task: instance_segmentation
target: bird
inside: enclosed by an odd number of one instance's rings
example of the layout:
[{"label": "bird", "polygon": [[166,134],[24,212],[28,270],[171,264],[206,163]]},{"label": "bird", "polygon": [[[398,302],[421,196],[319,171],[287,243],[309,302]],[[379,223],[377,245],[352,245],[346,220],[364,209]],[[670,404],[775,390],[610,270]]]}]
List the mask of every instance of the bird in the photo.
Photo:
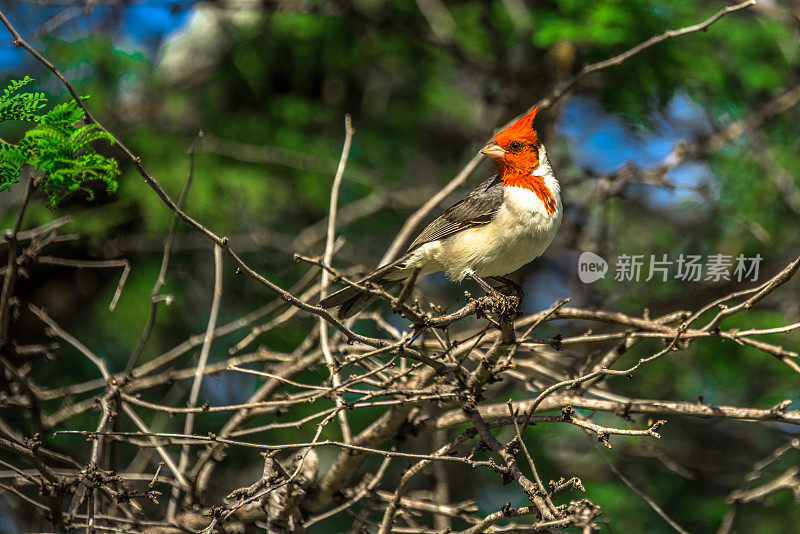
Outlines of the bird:
[{"label": "bird", "polygon": [[[484,279],[490,278],[502,284],[509,284],[521,293],[521,288],[503,276],[516,270],[540,256],[554,239],[562,220],[563,210],[559,184],[534,125],[539,108],[535,107],[498,134],[479,152],[492,159],[498,173],[486,180],[432,221],[416,238],[401,257],[378,268],[358,282],[362,287],[374,284],[386,290],[415,274],[422,275],[443,271],[451,281],[460,282],[467,278],[473,279],[485,292],[498,296],[498,291]],[[325,309],[338,308],[337,316],[342,320],[353,316],[376,297],[354,286],[349,286],[322,299],[319,304]]]}]

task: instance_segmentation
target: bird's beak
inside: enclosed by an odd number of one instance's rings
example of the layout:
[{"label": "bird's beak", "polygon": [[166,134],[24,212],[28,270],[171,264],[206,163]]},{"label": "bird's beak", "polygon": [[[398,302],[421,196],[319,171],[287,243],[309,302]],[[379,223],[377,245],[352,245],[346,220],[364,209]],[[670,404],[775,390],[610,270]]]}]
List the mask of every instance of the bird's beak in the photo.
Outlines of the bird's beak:
[{"label": "bird's beak", "polygon": [[504,157],[508,152],[495,142],[490,142],[481,149],[480,152],[482,154],[493,159],[500,158]]}]

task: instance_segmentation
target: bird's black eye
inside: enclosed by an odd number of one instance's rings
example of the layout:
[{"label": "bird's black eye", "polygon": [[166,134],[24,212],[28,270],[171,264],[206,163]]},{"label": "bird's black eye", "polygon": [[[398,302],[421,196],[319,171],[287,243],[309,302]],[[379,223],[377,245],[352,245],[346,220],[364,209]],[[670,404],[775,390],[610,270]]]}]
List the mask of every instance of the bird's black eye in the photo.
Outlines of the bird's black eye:
[{"label": "bird's black eye", "polygon": [[509,147],[512,152],[516,152],[522,148],[522,144],[518,141],[512,141],[509,146]]}]

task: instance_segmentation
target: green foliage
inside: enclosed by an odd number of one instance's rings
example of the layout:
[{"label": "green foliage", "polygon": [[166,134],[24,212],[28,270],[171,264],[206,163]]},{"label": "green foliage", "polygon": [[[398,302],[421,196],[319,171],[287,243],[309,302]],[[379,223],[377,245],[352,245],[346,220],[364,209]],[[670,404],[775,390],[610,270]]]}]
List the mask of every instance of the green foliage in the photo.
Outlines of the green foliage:
[{"label": "green foliage", "polygon": [[34,123],[33,127],[27,130],[16,145],[2,140],[0,147],[0,192],[18,181],[24,165],[30,165],[44,174],[39,186],[47,198],[47,205],[53,209],[66,194],[80,189],[86,191],[91,199],[94,192],[84,185],[90,180],[100,180],[104,182],[109,193],[115,192],[117,187],[118,166],[116,160],[97,153],[92,145],[95,141],[105,140],[112,144],[115,138],[94,124],[82,125],[83,112],[74,100],[54,106],[50,111],[42,112],[47,103],[47,97],[42,92],[21,92],[23,88],[34,80],[26,76],[23,80],[11,81],[0,97],[0,122],[13,120]]},{"label": "green foliage", "polygon": [[637,32],[645,20],[646,10],[642,2],[631,3],[618,0],[597,5],[587,10],[585,3],[573,0],[562,0],[559,4],[560,9],[543,11],[540,21],[543,28],[532,37],[538,46],[547,47],[558,41],[566,40],[589,43],[596,45],[617,45],[628,42],[631,34]]}]

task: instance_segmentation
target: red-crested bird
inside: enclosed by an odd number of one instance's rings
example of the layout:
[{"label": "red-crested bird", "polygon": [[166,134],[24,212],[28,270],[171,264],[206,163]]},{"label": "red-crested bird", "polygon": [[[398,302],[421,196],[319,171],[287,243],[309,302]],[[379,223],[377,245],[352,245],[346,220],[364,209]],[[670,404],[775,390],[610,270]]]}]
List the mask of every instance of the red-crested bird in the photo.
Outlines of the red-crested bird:
[{"label": "red-crested bird", "polygon": [[[444,271],[451,280],[460,282],[466,277],[473,278],[487,293],[497,292],[482,279],[489,276],[503,283],[511,282],[500,277],[516,270],[541,255],[552,241],[560,225],[563,211],[559,184],[548,161],[544,145],[540,141],[532,123],[538,111],[536,107],[492,139],[480,152],[494,160],[498,173],[482,183],[461,200],[446,210],[420,233],[402,257],[381,267],[361,280],[361,284],[371,283],[387,288],[409,277],[419,267],[420,275]],[[375,296],[351,286],[331,294],[319,303],[325,308],[339,307],[338,316],[343,319],[352,316],[372,300]]]}]

